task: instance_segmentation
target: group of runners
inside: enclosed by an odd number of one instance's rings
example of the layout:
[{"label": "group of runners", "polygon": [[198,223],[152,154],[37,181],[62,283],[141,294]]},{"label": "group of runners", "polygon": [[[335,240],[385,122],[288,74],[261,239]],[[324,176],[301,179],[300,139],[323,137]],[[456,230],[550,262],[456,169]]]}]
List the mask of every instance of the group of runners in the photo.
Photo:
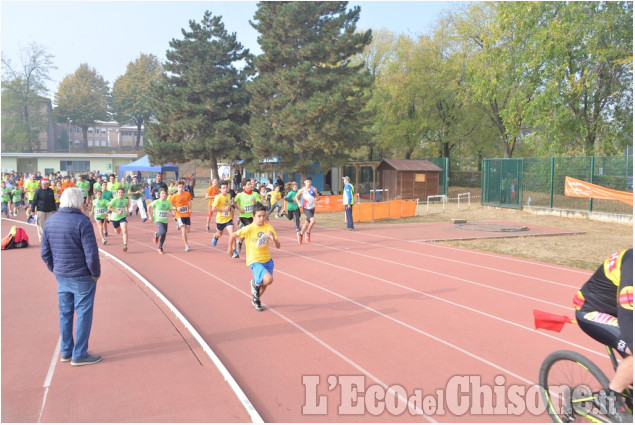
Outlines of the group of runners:
[{"label": "group of runners", "polygon": [[[271,242],[279,249],[280,243],[274,227],[268,222],[270,217],[284,218],[294,220],[298,243],[311,243],[311,231],[315,224],[315,204],[319,197],[317,189],[313,187],[311,177],[307,177],[301,189],[296,182],[289,182],[284,189],[284,200],[282,189],[278,184],[268,191],[264,184],[257,193],[254,189],[254,181],[248,179],[242,182],[242,190],[237,192],[230,188],[230,182],[212,179],[206,195],[208,201],[207,232],[212,233],[211,220],[215,216],[215,230],[210,244],[215,248],[224,234],[228,234],[227,251],[232,258],[240,258],[242,247],[245,246],[246,262],[254,274],[251,282],[252,302],[257,310],[262,311],[260,298],[267,288],[273,281],[273,261],[268,247]],[[128,252],[128,219],[136,208],[140,213],[142,223],[147,218],[156,224],[157,228],[153,236],[153,241],[159,254],[164,254],[164,246],[170,222],[175,223],[177,231],[180,231],[186,253],[191,250],[188,239],[191,227],[192,199],[191,194],[185,190],[185,181],[175,182],[176,191],[172,192],[158,174],[152,190],[152,201],[148,204],[146,213],[139,186],[135,176],[128,190],[130,201],[126,200],[126,191],[123,186],[117,187],[114,195],[105,187],[95,190],[90,213],[95,219],[103,245],[108,242],[108,223],[112,224],[116,233],[122,235],[124,252]],[[306,221],[300,225],[300,204],[306,216]]]}]

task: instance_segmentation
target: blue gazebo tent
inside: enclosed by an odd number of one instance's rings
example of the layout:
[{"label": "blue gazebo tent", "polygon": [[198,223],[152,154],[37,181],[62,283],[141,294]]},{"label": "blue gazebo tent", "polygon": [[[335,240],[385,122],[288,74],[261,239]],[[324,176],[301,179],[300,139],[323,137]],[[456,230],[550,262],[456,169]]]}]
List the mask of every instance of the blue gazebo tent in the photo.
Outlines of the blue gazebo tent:
[{"label": "blue gazebo tent", "polygon": [[176,179],[178,179],[179,171],[179,166],[171,164],[157,165],[151,165],[147,154],[137,160],[119,167],[119,176],[120,180],[123,178],[124,172],[137,172],[138,176],[142,172],[152,172],[164,174],[166,172],[174,172]]}]

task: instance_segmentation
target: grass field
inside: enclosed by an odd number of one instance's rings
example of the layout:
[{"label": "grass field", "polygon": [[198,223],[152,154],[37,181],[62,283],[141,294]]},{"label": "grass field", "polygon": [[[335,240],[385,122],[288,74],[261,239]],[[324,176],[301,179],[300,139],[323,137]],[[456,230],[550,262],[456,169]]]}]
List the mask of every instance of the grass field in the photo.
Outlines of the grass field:
[{"label": "grass field", "polygon": [[[521,210],[482,207],[479,199],[473,200],[468,210],[466,201],[462,199],[460,211],[456,201],[449,202],[444,213],[439,203],[430,208],[430,214],[426,215],[425,205],[420,206],[418,217],[382,220],[374,223],[433,222],[448,222],[453,218],[464,218],[469,222],[488,221],[508,221],[520,223],[527,226],[538,225],[583,232],[583,234],[571,235],[501,238],[445,242],[449,245],[511,255],[517,257],[564,265],[594,271],[606,257],[619,250],[633,247],[633,227],[629,225],[601,222],[585,219],[577,219],[535,215]],[[316,218],[318,231],[320,226],[328,226],[345,227],[342,211],[331,213],[317,213]],[[193,202],[193,210],[198,211],[207,211],[207,201],[199,195]],[[479,190],[452,187],[448,196],[455,199],[457,193],[471,192],[475,194]],[[373,223],[356,223],[356,226],[373,226]],[[202,196],[203,192],[200,188],[197,192]]]}]

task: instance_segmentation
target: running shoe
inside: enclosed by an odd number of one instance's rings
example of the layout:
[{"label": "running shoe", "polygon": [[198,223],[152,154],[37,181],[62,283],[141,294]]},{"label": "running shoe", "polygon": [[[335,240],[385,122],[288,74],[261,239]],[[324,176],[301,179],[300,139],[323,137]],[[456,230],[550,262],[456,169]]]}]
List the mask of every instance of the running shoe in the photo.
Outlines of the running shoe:
[{"label": "running shoe", "polygon": [[123,252],[127,252],[128,248],[126,244],[124,244],[123,247]]},{"label": "running shoe", "polygon": [[209,225],[206,225],[206,230],[209,234],[211,232],[210,227]]},{"label": "running shoe", "polygon": [[214,236],[212,242],[212,246],[215,247],[217,245],[218,239],[216,236]]},{"label": "running shoe", "polygon": [[158,237],[157,233],[155,233],[153,239],[154,244],[158,244]]},{"label": "running shoe", "polygon": [[159,254],[164,254],[164,252],[162,248],[158,248],[157,251]]},{"label": "running shoe", "polygon": [[147,218],[143,218],[142,220],[142,224],[143,223],[147,221]]},{"label": "running shoe", "polygon": [[186,252],[190,251],[190,249],[189,245],[187,245],[186,244],[185,249]]},{"label": "running shoe", "polygon": [[132,212],[130,210],[129,214],[130,218],[132,216]]},{"label": "running shoe", "polygon": [[309,243],[311,242],[310,233],[306,233],[305,238],[306,236],[306,242]]},{"label": "running shoe", "polygon": [[104,236],[107,237],[108,236],[108,232],[104,232]]},{"label": "running shoe", "polygon": [[237,250],[234,250],[233,253],[232,258],[239,258],[239,254]]},{"label": "running shoe", "polygon": [[257,285],[253,279],[250,281],[251,289],[252,297],[259,298],[260,292],[259,286]]},{"label": "running shoe", "polygon": [[257,311],[262,311],[263,309],[261,303],[259,299],[255,297],[252,298],[252,303]]},{"label": "running shoe", "polygon": [[298,232],[297,235],[298,239],[298,243],[301,244],[303,243],[303,236],[302,234]]},{"label": "running shoe", "polygon": [[103,240],[102,238],[102,243],[103,245],[107,244],[107,240],[104,238]]},{"label": "running shoe", "polygon": [[243,242],[239,241],[237,243],[237,251],[240,252],[242,247],[242,243]]}]

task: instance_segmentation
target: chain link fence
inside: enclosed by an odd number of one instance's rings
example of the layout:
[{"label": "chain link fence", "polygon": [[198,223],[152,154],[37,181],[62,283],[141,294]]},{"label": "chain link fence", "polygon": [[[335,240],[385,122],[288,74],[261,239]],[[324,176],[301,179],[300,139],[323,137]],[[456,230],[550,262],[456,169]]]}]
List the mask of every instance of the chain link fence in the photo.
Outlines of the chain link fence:
[{"label": "chain link fence", "polygon": [[[633,158],[629,155],[621,156],[591,157],[562,157],[506,159],[483,159],[482,176],[482,205],[518,208],[525,206],[601,212],[620,214],[633,214],[632,206],[618,201],[568,197],[564,195],[565,176],[568,176],[615,190],[633,192]],[[512,194],[515,179],[517,182],[515,199]]]}]

